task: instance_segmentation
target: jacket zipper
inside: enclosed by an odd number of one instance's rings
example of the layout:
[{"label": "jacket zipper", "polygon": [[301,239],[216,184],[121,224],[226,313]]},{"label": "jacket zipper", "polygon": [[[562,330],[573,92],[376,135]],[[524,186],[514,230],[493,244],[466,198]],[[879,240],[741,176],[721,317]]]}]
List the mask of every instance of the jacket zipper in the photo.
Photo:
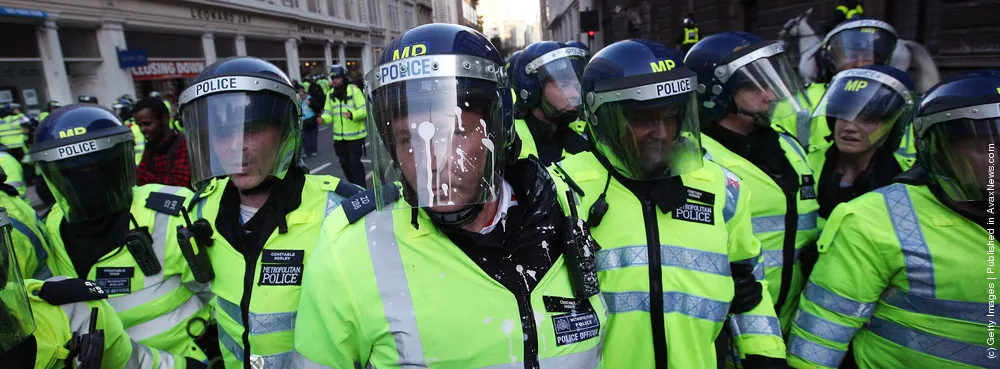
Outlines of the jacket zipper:
[{"label": "jacket zipper", "polygon": [[530,295],[525,295],[515,294],[518,305],[521,321],[524,343],[524,369],[540,369],[540,364],[538,354],[538,347],[537,328],[532,307],[530,301]]},{"label": "jacket zipper", "polygon": [[[776,314],[780,316],[784,303],[787,299],[789,292],[795,264],[796,262],[795,253],[798,215],[797,210],[797,202],[795,197],[798,192],[798,186],[794,190],[789,191],[782,188],[786,198],[786,212],[784,220],[785,225],[782,256],[783,260],[783,264],[781,272],[781,284],[777,298],[774,307]],[[780,188],[781,184],[775,181]]]},{"label": "jacket zipper", "polygon": [[648,272],[649,276],[649,299],[650,303],[649,310],[653,343],[655,364],[657,369],[668,368],[668,357],[665,333],[664,308],[660,246],[655,204],[649,199],[643,201],[643,214],[647,239]]},{"label": "jacket zipper", "polygon": [[250,360],[251,352],[251,347],[249,339],[250,332],[249,307],[253,289],[253,282],[255,278],[255,270],[258,254],[245,255],[245,272],[243,296],[240,303],[240,307],[243,321],[243,328],[242,339],[244,348],[243,353],[244,369],[251,369],[251,364]]}]

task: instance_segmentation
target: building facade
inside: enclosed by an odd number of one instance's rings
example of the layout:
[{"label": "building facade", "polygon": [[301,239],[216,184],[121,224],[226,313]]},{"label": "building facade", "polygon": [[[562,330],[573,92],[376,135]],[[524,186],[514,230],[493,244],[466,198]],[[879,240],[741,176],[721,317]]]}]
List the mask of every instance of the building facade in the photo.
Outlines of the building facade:
[{"label": "building facade", "polygon": [[[287,72],[290,78],[298,81],[309,75],[325,75],[331,64],[344,64],[351,72],[351,78],[358,79],[373,66],[374,55],[393,37],[419,24],[421,12],[429,14],[430,0],[230,0],[224,1],[188,0],[0,0],[0,32],[9,42],[0,51],[0,102],[15,101],[27,107],[28,111],[38,111],[49,99],[70,104],[80,95],[93,95],[105,106],[123,94],[142,97],[155,90],[173,101],[203,68],[221,58],[248,55],[268,60]],[[145,55],[148,63],[143,66],[121,68],[118,53]]]},{"label": "building facade", "polygon": [[[562,41],[575,37],[581,41],[586,41],[586,35],[579,32],[579,12],[591,8],[599,12],[600,28],[592,44],[593,51],[616,41],[634,38],[647,38],[675,45],[682,30],[682,19],[692,12],[703,36],[726,31],[749,31],[768,39],[776,39],[783,25],[790,19],[812,8],[810,23],[817,32],[824,32],[833,27],[830,23],[836,11],[836,0],[635,0],[540,0],[543,38]],[[1000,2],[988,0],[864,0],[863,4],[866,16],[886,20],[894,26],[901,38],[913,40],[925,45],[937,63],[943,77],[978,68],[1000,68],[1000,25],[994,21],[994,15],[1000,12]]]}]

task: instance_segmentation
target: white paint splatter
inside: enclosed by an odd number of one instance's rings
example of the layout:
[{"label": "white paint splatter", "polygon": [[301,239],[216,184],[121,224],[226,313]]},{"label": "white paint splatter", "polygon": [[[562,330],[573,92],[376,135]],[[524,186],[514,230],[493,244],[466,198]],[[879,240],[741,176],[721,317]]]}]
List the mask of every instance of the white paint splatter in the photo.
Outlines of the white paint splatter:
[{"label": "white paint splatter", "polygon": [[527,270],[526,271],[526,272],[532,279],[537,280],[536,276],[536,272],[533,270],[529,270],[531,269]]},{"label": "white paint splatter", "polygon": [[543,240],[541,243],[541,247],[546,250],[545,251],[546,255],[550,263],[552,262],[551,257],[549,253],[549,245],[547,241]]},{"label": "white paint splatter", "polygon": [[[453,110],[456,116],[458,126],[460,131],[463,132],[465,131],[463,124],[463,122],[462,115],[463,111],[460,107],[456,106]],[[468,103],[465,104],[468,105]]]},{"label": "white paint splatter", "polygon": [[447,192],[449,188],[448,184],[441,184],[441,188],[445,193]]},{"label": "white paint splatter", "polygon": [[481,124],[483,134],[486,135],[488,131],[487,130],[487,126],[485,120],[481,119],[480,120],[480,126]]},{"label": "white paint splatter", "polygon": [[434,195],[432,168],[433,165],[431,155],[431,139],[433,138],[437,128],[430,122],[425,121],[420,124],[417,130],[418,134],[424,142],[426,157],[425,174],[427,178],[427,195],[429,201],[433,201]]},{"label": "white paint splatter", "polygon": [[525,286],[529,286],[529,284],[525,276],[525,271],[522,265],[517,265],[516,267],[516,271],[521,275],[523,280],[525,284]]},{"label": "white paint splatter", "polygon": [[369,232],[373,232],[376,228],[376,224],[375,226],[374,224],[370,226],[369,231]]},{"label": "white paint splatter", "polygon": [[514,328],[514,321],[510,319],[505,319],[502,323],[502,328],[508,339],[509,347],[509,353],[511,358],[511,362],[516,362],[517,357],[514,355],[513,344],[511,335]]},{"label": "white paint splatter", "polygon": [[466,153],[460,147],[456,149],[456,152],[459,156],[458,164],[462,172],[467,172],[467,170],[465,166],[466,158]]},{"label": "white paint splatter", "polygon": [[446,274],[442,272],[442,273],[439,274],[439,279],[443,279],[445,275]]},{"label": "white paint splatter", "polygon": [[417,128],[417,124],[415,123],[411,123],[410,126],[411,131],[412,129],[416,129]]},{"label": "white paint splatter", "polygon": [[470,107],[470,106],[469,102],[465,102],[464,104],[466,107]]},{"label": "white paint splatter", "polygon": [[482,322],[483,325],[488,325],[493,319],[493,317],[491,315],[490,317],[486,317]]}]

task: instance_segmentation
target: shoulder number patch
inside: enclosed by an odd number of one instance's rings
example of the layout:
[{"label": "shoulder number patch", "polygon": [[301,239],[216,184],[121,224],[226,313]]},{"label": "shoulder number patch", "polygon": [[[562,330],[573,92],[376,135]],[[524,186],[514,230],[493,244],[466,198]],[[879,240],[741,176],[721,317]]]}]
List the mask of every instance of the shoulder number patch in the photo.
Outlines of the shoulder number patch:
[{"label": "shoulder number patch", "polygon": [[168,214],[176,216],[181,214],[181,209],[184,205],[185,197],[166,193],[154,192],[147,197],[145,206],[148,208],[161,213]]}]

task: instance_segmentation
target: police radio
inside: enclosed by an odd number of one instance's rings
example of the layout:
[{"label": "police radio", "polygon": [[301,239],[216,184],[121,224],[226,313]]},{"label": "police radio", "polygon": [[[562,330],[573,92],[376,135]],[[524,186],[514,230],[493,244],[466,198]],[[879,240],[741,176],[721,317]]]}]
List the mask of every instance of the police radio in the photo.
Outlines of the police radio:
[{"label": "police radio", "polygon": [[145,276],[151,276],[161,272],[162,267],[152,247],[153,241],[146,226],[140,227],[134,217],[130,213],[130,218],[133,228],[126,233],[125,240],[126,245],[130,253]]},{"label": "police radio", "polygon": [[599,247],[578,215],[573,191],[566,191],[567,201],[571,215],[565,218],[564,231],[565,251],[567,258],[567,264],[570,269],[573,280],[574,295],[579,298],[588,298],[598,294],[600,290],[597,277],[596,264],[596,254]]},{"label": "police radio", "polygon": [[[66,349],[70,352],[65,362],[65,367],[70,368],[75,367],[79,369],[101,369],[105,344],[104,330],[97,330],[97,321],[99,309],[95,307],[91,311],[90,321],[88,333],[84,334],[80,334],[73,332],[71,338],[67,344]],[[72,365],[75,358],[81,364],[78,366]]]},{"label": "police radio", "polygon": [[178,225],[177,230],[177,239],[183,255],[192,271],[194,277],[197,282],[203,283],[207,283],[214,279],[214,271],[207,253],[207,248],[213,244],[212,238],[213,232],[210,223],[203,218],[193,223],[190,220],[189,215],[186,209],[182,208],[181,211],[187,226]]}]

